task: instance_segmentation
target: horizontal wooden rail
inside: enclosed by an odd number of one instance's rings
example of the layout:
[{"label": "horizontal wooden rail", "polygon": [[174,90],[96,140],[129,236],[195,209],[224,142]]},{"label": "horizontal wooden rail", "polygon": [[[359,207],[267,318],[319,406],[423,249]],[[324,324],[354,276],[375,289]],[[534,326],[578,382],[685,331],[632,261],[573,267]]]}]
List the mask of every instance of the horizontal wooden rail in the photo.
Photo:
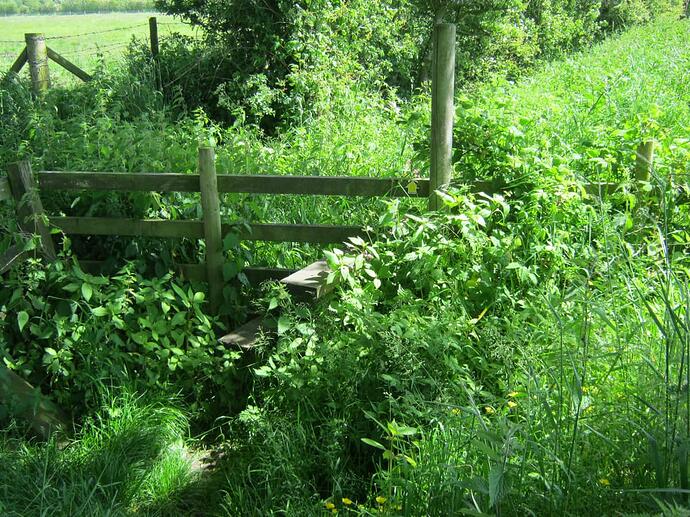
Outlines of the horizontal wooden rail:
[{"label": "horizontal wooden rail", "polygon": [[[279,280],[288,276],[295,272],[296,269],[259,267],[249,267],[242,270],[251,285],[258,285],[267,280]],[[198,282],[207,282],[207,270],[205,264],[173,264],[172,270],[187,280]],[[101,274],[108,261],[90,260],[80,260],[79,263],[82,269],[87,272],[93,274]]]},{"label": "horizontal wooden rail", "polygon": [[[358,197],[429,197],[429,179],[308,176],[245,175],[229,175],[219,174],[217,177],[219,193],[318,195]],[[169,192],[200,192],[199,174],[161,173],[117,173],[42,171],[37,173],[40,188],[46,190],[142,191]]]},{"label": "horizontal wooden rail", "polygon": [[9,182],[6,178],[0,178],[0,201],[3,201],[12,199],[12,194]]},{"label": "horizontal wooden rail", "polygon": [[[101,235],[134,236],[168,238],[184,238],[201,239],[204,235],[202,221],[135,220],[131,219],[88,217],[52,217],[49,222],[67,234],[82,235]],[[240,226],[239,235],[241,239],[252,241],[298,242],[326,244],[343,242],[350,237],[363,235],[363,229],[355,226],[307,225],[273,224],[249,224],[249,231]],[[223,224],[222,233],[227,234],[238,230],[238,225]]]}]

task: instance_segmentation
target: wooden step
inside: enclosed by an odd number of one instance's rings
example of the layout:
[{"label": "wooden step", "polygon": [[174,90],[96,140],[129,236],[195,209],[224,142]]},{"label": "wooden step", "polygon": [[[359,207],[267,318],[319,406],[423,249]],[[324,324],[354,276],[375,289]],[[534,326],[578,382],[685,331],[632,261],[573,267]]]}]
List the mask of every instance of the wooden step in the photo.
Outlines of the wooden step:
[{"label": "wooden step", "polygon": [[249,350],[254,348],[256,342],[263,333],[263,326],[264,318],[258,317],[251,320],[230,333],[220,338],[219,342],[226,345],[236,346],[245,350]]},{"label": "wooden step", "polygon": [[[326,261],[322,260],[314,263],[301,270],[287,276],[280,281],[296,299],[304,301],[315,301],[331,290],[333,286],[325,284],[330,269]],[[264,334],[275,332],[276,322],[273,318],[255,317],[235,330],[219,339],[220,343],[227,345],[236,346],[244,350],[250,350],[254,348],[258,339]]]},{"label": "wooden step", "polygon": [[301,300],[317,300],[332,290],[333,286],[326,283],[326,280],[330,272],[330,268],[325,260],[320,260],[280,280],[280,283],[284,284],[289,292],[295,297]]}]

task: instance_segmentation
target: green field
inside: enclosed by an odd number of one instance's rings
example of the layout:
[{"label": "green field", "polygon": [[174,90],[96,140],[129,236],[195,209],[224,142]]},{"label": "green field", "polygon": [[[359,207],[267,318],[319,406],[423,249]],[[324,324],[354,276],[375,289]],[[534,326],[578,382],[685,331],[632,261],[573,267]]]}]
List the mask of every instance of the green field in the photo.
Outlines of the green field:
[{"label": "green field", "polygon": [[[110,13],[106,14],[20,16],[0,17],[0,70],[8,69],[23,47],[24,33],[44,33],[51,48],[90,73],[102,58],[107,67],[118,62],[133,38],[147,40],[149,36],[148,20],[150,16],[157,16],[159,24],[159,37],[161,41],[175,32],[193,36],[198,33],[194,29],[170,16],[162,15],[158,13]],[[51,76],[57,84],[70,82],[76,79],[55,64],[51,64]]]}]

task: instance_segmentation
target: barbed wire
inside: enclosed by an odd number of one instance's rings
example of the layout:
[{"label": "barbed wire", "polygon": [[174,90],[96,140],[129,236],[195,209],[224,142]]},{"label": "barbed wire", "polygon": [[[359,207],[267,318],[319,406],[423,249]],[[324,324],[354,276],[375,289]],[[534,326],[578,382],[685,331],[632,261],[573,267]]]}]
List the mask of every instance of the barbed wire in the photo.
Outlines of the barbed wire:
[{"label": "barbed wire", "polygon": [[57,52],[64,56],[71,56],[87,54],[92,53],[96,53],[105,50],[111,50],[117,48],[123,48],[128,46],[130,42],[119,42],[121,43],[108,44],[110,45],[92,46],[87,48],[64,52]]},{"label": "barbed wire", "polygon": [[140,27],[148,27],[148,24],[139,23],[139,24],[123,27],[98,31],[89,32],[77,34],[73,34],[58,36],[46,37],[46,40],[51,40],[66,39],[80,37],[90,35],[94,35],[113,32],[129,30]]}]

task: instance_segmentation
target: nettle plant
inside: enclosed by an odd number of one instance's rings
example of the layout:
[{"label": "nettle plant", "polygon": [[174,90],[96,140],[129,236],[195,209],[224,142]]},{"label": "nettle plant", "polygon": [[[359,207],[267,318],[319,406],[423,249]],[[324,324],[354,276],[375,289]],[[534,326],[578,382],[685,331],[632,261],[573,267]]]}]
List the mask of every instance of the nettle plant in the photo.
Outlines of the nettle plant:
[{"label": "nettle plant", "polygon": [[59,260],[50,264],[34,258],[7,274],[0,291],[0,356],[6,365],[34,384],[44,387],[61,403],[72,408],[87,408],[98,403],[102,387],[133,383],[144,389],[160,389],[172,385],[197,409],[209,408],[220,396],[231,397],[232,387],[225,385],[233,379],[234,362],[238,354],[217,343],[214,327],[219,323],[205,313],[205,293],[173,280],[171,273],[154,279],[145,278],[136,272],[136,263],[130,263],[108,278],[85,273],[69,251],[69,243],[66,238]]}]

